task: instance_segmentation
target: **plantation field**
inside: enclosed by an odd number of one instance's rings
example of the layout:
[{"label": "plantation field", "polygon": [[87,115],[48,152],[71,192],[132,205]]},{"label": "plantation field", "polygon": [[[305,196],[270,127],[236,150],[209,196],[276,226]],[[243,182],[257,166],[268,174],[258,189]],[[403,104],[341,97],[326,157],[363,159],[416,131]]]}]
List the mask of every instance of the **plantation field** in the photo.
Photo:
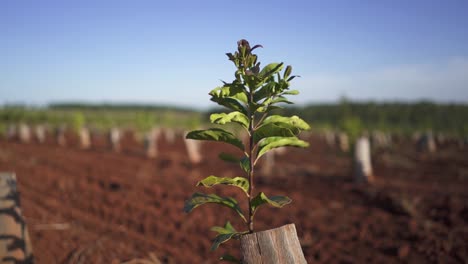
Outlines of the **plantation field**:
[{"label": "plantation field", "polygon": [[[22,207],[28,226],[37,263],[118,263],[137,258],[147,258],[152,252],[164,263],[216,263],[217,258],[226,252],[238,255],[238,241],[230,241],[215,252],[208,251],[215,233],[208,230],[211,225],[223,225],[228,219],[239,229],[243,228],[236,215],[218,206],[203,206],[189,214],[182,213],[183,204],[197,188],[195,183],[208,175],[235,176],[242,174],[240,168],[220,161],[216,156],[221,151],[230,151],[229,147],[214,143],[202,143],[203,162],[197,165],[190,164],[181,134],[171,143],[160,137],[157,159],[145,158],[142,144],[128,132],[123,136],[121,153],[111,151],[104,135],[93,138],[93,147],[89,150],[80,150],[75,136],[67,135],[69,144],[65,147],[59,147],[49,135],[45,144],[33,142],[27,144],[0,139],[0,171],[14,171],[17,175]],[[281,209],[261,208],[256,217],[256,230],[262,230],[294,222],[308,263],[468,263],[468,148],[447,144],[434,154],[420,153],[409,140],[397,142],[390,148],[373,151],[374,173],[377,181],[371,186],[359,186],[352,182],[351,157],[326,144],[320,136],[313,134],[307,138],[311,146],[306,149],[289,149],[275,158],[277,162],[271,174],[258,177],[258,187],[268,195],[288,195],[294,202]],[[218,188],[215,193],[232,196],[244,201],[236,188]]]}]

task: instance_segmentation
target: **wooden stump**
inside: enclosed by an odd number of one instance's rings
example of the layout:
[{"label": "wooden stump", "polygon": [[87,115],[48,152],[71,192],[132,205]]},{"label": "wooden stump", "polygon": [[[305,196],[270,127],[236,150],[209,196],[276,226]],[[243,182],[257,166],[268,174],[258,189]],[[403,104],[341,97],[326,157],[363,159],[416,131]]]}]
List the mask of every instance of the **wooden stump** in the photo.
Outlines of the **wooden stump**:
[{"label": "wooden stump", "polygon": [[89,149],[91,146],[91,138],[90,133],[88,129],[83,127],[84,128],[81,128],[79,132],[80,146],[81,149]]},{"label": "wooden stump", "polygon": [[59,126],[61,127],[56,128],[56,136],[57,144],[60,146],[66,146],[66,135],[65,137],[66,127],[63,125]]},{"label": "wooden stump", "polygon": [[21,143],[29,143],[31,139],[31,133],[30,129],[28,125],[22,123],[22,124],[19,125],[18,131],[19,139]]},{"label": "wooden stump", "polygon": [[45,142],[46,138],[46,130],[44,125],[36,125],[35,130],[35,136],[37,140],[38,143],[43,144]]},{"label": "wooden stump", "polygon": [[244,235],[240,237],[241,249],[242,263],[247,264],[262,264],[266,263],[271,264],[305,264],[307,263],[303,254],[299,240],[297,236],[296,229],[294,224],[289,224],[278,228]]},{"label": "wooden stump", "polygon": [[15,139],[17,135],[17,129],[15,124],[11,124],[8,126],[7,133],[7,140],[11,140],[9,141],[15,140]]},{"label": "wooden stump", "polygon": [[176,136],[176,132],[175,130],[170,128],[166,128],[165,130],[164,128],[164,133],[165,141],[169,143],[170,144],[174,144],[175,142]]},{"label": "wooden stump", "polygon": [[149,158],[156,158],[158,154],[157,144],[159,137],[161,133],[160,129],[153,129],[145,135],[144,142],[146,156]]},{"label": "wooden stump", "polygon": [[386,148],[390,146],[391,144],[391,139],[390,135],[383,133],[385,132],[377,131],[373,131],[372,134],[371,139],[373,147],[382,148]]},{"label": "wooden stump", "polygon": [[0,263],[33,263],[32,249],[30,240],[25,221],[21,213],[19,195],[16,186],[16,177],[14,173],[0,173]]},{"label": "wooden stump", "polygon": [[198,140],[186,139],[185,136],[188,133],[185,133],[184,138],[184,140],[189,159],[192,164],[199,164],[202,160],[201,146],[202,142]]},{"label": "wooden stump", "polygon": [[109,142],[110,140],[112,150],[116,152],[120,152],[121,148],[120,143],[121,137],[121,133],[119,129],[117,128],[112,128],[109,133]]},{"label": "wooden stump", "polygon": [[349,138],[346,133],[342,133],[344,132],[337,134],[336,142],[342,152],[348,152],[349,150]]},{"label": "wooden stump", "polygon": [[436,151],[436,144],[432,133],[429,132],[424,134],[419,138],[417,145],[418,149],[420,152],[424,152],[435,153]]},{"label": "wooden stump", "polygon": [[326,142],[328,147],[333,148],[335,147],[335,136],[334,132],[330,131],[325,131],[324,134],[324,138]]},{"label": "wooden stump", "polygon": [[354,165],[354,177],[356,182],[361,183],[366,183],[373,182],[374,178],[373,177],[373,172],[371,162],[371,149],[368,137],[360,137],[356,142],[355,149],[354,162],[353,167]]}]

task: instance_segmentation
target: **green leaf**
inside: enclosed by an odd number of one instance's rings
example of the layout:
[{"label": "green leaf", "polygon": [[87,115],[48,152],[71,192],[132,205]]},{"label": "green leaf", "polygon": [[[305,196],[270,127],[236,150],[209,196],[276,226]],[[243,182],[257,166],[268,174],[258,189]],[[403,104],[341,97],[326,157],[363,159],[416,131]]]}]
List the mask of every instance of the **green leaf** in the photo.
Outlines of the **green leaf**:
[{"label": "green leaf", "polygon": [[248,100],[247,96],[247,92],[244,87],[243,84],[236,80],[234,82],[230,83],[224,83],[224,86],[213,89],[209,94],[210,95],[214,98],[219,98],[217,99],[226,98],[232,98],[240,101],[246,104],[247,104]]},{"label": "green leaf", "polygon": [[241,264],[241,261],[235,257],[231,255],[226,253],[227,254],[223,254],[220,258],[221,261],[229,262],[234,263]]},{"label": "green leaf", "polygon": [[215,141],[220,142],[224,142],[235,146],[244,151],[244,144],[231,133],[222,129],[218,128],[210,128],[212,129],[201,130],[197,130],[189,132],[186,137],[187,139],[202,140]]},{"label": "green leaf", "polygon": [[278,103],[294,104],[292,102],[288,100],[284,97],[280,96],[280,97],[273,99],[270,103],[270,105]]},{"label": "green leaf", "polygon": [[211,230],[218,233],[213,242],[211,249],[212,251],[218,249],[219,245],[225,242],[226,242],[232,238],[235,238],[243,234],[247,233],[247,231],[245,232],[239,232],[233,227],[229,221],[225,224],[225,226],[224,227],[216,226],[212,227]]},{"label": "green leaf", "polygon": [[248,193],[249,186],[249,182],[246,178],[242,177],[236,177],[232,178],[226,177],[219,177],[211,175],[201,181],[197,182],[197,186],[203,185],[202,186],[206,187],[210,187],[221,184],[226,185],[236,186],[242,190],[246,193]]},{"label": "green leaf", "polygon": [[213,251],[217,249],[220,245],[221,244],[226,242],[237,235],[239,235],[240,234],[236,232],[236,233],[221,234],[217,235],[213,241],[213,243],[211,247],[211,251]]},{"label": "green leaf", "polygon": [[279,115],[272,115],[268,117],[263,121],[263,125],[271,123],[277,123],[275,124],[282,123],[287,124],[301,130],[309,130],[310,126],[302,119],[297,116],[288,117],[284,117]]},{"label": "green leaf", "polygon": [[254,101],[257,102],[272,95],[274,93],[276,82],[272,81],[273,82],[268,82],[267,84],[263,86],[254,93]]},{"label": "green leaf", "polygon": [[298,75],[294,75],[290,77],[287,79],[287,82],[289,82],[295,78],[296,77],[301,77]]},{"label": "green leaf", "polygon": [[299,91],[297,90],[288,90],[290,91],[286,91],[281,94],[285,95],[298,95],[299,93]]},{"label": "green leaf", "polygon": [[261,126],[254,132],[254,142],[256,143],[260,141],[261,139],[269,137],[292,137],[296,136],[299,132],[299,130],[293,126],[285,123],[281,123],[280,122],[276,123],[268,123]]},{"label": "green leaf", "polygon": [[224,234],[235,233],[237,232],[230,222],[228,220],[224,227],[216,226],[212,227],[210,230],[218,233],[219,234]]},{"label": "green leaf", "polygon": [[246,115],[240,112],[236,111],[235,111],[228,114],[224,113],[215,113],[210,115],[210,121],[213,123],[223,125],[227,123],[234,122],[241,124],[244,128],[248,129],[249,123],[248,119]]},{"label": "green leaf", "polygon": [[280,208],[287,204],[291,203],[292,200],[288,197],[284,196],[276,196],[268,197],[262,192],[260,192],[257,196],[252,199],[251,205],[253,213],[255,213],[258,208],[262,205],[267,203],[275,207]]},{"label": "green leaf", "polygon": [[274,74],[277,73],[282,70],[283,66],[283,63],[270,63],[261,70],[259,74],[260,78],[264,79],[269,77]]},{"label": "green leaf", "polygon": [[259,144],[259,150],[257,156],[257,160],[264,154],[271,150],[275,148],[287,146],[296,147],[308,147],[309,143],[306,142],[297,138],[298,137],[267,137],[269,138],[264,138]]},{"label": "green leaf", "polygon": [[220,159],[225,161],[228,162],[238,163],[241,160],[235,156],[234,155],[222,152],[217,156],[220,158]]},{"label": "green leaf", "polygon": [[240,166],[245,172],[249,173],[250,171],[250,158],[245,156],[240,160]]},{"label": "green leaf", "polygon": [[224,106],[232,110],[241,112],[245,114],[247,114],[247,111],[243,105],[237,100],[233,98],[228,97],[226,98],[220,98],[212,97],[210,100],[215,102],[222,106]]},{"label": "green leaf", "polygon": [[246,219],[241,210],[237,202],[234,198],[230,197],[221,197],[215,194],[206,194],[197,192],[193,194],[191,198],[185,202],[184,210],[187,214],[197,207],[201,205],[209,203],[213,203],[225,206],[237,212],[246,223]]},{"label": "green leaf", "polygon": [[292,66],[288,65],[285,70],[283,77],[283,78],[287,79],[290,75],[292,71]]}]

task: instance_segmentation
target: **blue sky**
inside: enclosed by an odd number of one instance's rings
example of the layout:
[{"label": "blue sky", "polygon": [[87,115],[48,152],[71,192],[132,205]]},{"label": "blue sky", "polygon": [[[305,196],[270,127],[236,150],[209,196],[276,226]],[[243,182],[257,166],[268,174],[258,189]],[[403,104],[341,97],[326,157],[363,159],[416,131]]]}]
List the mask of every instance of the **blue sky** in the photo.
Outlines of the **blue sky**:
[{"label": "blue sky", "polygon": [[255,44],[261,44],[265,47],[256,51],[262,64],[282,61],[293,66],[294,73],[303,76],[292,82],[293,88],[300,90],[302,94],[290,99],[299,103],[336,101],[342,94],[354,100],[402,100],[409,101],[428,99],[443,102],[468,102],[468,1],[212,1],[40,1],[0,0],[0,104],[18,102],[33,104],[43,104],[56,101],[131,102],[171,104],[204,108],[212,106],[206,93],[221,84],[220,80],[232,81],[234,68],[224,54],[236,50],[236,40],[244,38]]}]

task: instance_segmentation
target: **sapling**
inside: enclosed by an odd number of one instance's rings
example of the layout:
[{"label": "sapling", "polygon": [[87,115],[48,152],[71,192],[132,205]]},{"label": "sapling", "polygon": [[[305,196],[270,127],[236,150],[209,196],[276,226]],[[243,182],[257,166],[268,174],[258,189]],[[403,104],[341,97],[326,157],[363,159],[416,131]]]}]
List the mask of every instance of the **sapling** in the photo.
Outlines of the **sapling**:
[{"label": "sapling", "polygon": [[[281,103],[291,104],[285,95],[298,95],[298,90],[289,90],[290,82],[297,76],[291,75],[292,67],[288,66],[283,70],[283,63],[272,63],[261,68],[256,54],[251,53],[262,45],[256,45],[251,48],[247,40],[239,40],[237,52],[226,54],[236,67],[235,78],[231,83],[223,82],[222,86],[214,89],[209,93],[212,101],[227,109],[227,112],[211,114],[210,119],[211,123],[220,125],[216,128],[192,131],[185,135],[187,139],[216,141],[229,144],[242,151],[242,156],[237,156],[233,154],[222,153],[218,156],[224,161],[238,163],[246,175],[234,177],[222,177],[211,175],[197,183],[197,186],[210,187],[217,185],[229,185],[239,188],[246,197],[248,212],[244,213],[238,201],[231,197],[222,197],[215,194],[208,194],[197,192],[185,203],[184,211],[189,212],[201,205],[209,203],[215,203],[229,208],[235,211],[245,224],[245,230],[239,232],[228,222],[222,227],[216,226],[211,229],[219,234],[214,239],[212,250],[218,249],[219,245],[233,238],[238,238],[244,234],[254,233],[254,217],[259,207],[266,204],[276,207],[281,207],[290,203],[291,199],[285,196],[268,196],[264,193],[256,190],[254,185],[255,169],[257,164],[262,156],[276,148],[288,146],[297,147],[306,147],[310,144],[296,137],[301,131],[310,129],[309,125],[303,120],[297,116],[287,117],[273,114],[272,110],[280,108]],[[246,131],[247,137],[247,144],[230,132],[221,128],[229,123],[234,123]]]}]

